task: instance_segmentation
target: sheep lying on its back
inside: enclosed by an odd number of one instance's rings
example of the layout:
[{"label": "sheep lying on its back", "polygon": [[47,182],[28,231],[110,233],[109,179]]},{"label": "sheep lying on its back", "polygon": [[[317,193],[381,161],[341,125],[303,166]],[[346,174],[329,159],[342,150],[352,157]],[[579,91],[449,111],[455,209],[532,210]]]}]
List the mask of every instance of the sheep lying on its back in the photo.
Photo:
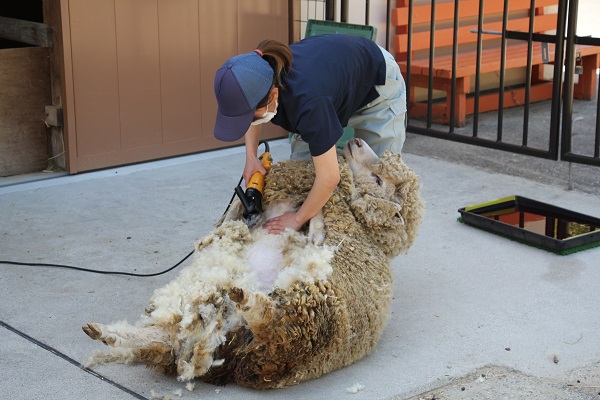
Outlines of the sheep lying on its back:
[{"label": "sheep lying on its back", "polygon": [[[344,149],[346,160],[340,158],[341,182],[319,216],[311,221],[310,235],[289,231],[279,235],[269,235],[259,227],[251,231],[238,219],[241,211],[239,204],[230,211],[225,219],[213,232],[198,243],[192,264],[184,269],[176,279],[156,291],[150,300],[150,307],[135,326],[122,322],[111,325],[89,323],[82,329],[92,338],[114,347],[110,351],[93,355],[91,362],[140,362],[177,375],[180,380],[200,379],[212,383],[234,382],[256,388],[282,387],[298,383],[343,367],[365,356],[378,341],[388,316],[392,292],[392,275],[389,260],[409,248],[415,239],[423,208],[416,175],[403,163],[399,154],[385,152],[380,159],[363,141],[354,138]],[[274,213],[280,214],[301,204],[312,186],[314,175],[312,162],[286,161],[273,166],[267,177],[263,202],[267,218]]]}]

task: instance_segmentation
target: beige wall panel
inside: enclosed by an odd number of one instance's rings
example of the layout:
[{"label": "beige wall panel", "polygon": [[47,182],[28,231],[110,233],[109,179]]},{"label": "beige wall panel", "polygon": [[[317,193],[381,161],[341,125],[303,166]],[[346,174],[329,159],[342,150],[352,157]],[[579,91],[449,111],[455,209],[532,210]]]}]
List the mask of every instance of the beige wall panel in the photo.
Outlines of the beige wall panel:
[{"label": "beige wall panel", "polygon": [[[120,0],[63,0],[68,6],[69,23],[65,35],[72,41],[64,46],[72,52],[65,54],[65,71],[73,71],[73,88],[66,91],[66,105],[70,150],[76,142],[77,154],[69,157],[71,172],[89,170],[225,147],[243,143],[243,139],[234,143],[219,142],[213,136],[216,107],[213,88],[215,72],[228,58],[242,52],[252,51],[259,41],[268,37],[286,42],[288,37],[287,2],[279,0]],[[263,138],[283,137],[287,132],[271,126],[265,126]]]},{"label": "beige wall panel", "polygon": [[202,139],[201,149],[223,147],[224,143],[214,139],[213,132],[217,109],[214,93],[214,79],[217,69],[229,58],[238,52],[238,0],[222,0],[218,1],[199,1],[200,41],[201,70],[202,122],[200,135]]},{"label": "beige wall panel", "polygon": [[[200,27],[202,94],[202,135],[203,139],[202,148],[224,147],[232,144],[218,141],[213,136],[214,122],[217,109],[213,86],[215,72],[229,58],[238,54],[252,51],[260,41],[266,38],[276,39],[286,43],[288,39],[288,2],[279,0],[221,0],[220,2],[200,1],[200,20],[204,22]],[[286,136],[286,132],[270,123],[263,126],[262,139]],[[241,139],[233,144],[244,143]],[[214,18],[207,18],[210,14]]]},{"label": "beige wall panel", "polygon": [[127,149],[155,144],[162,143],[162,129],[158,25],[157,0],[115,0],[115,7],[117,42],[118,77],[120,101],[121,129],[121,143],[123,149]]},{"label": "beige wall panel", "polygon": [[69,6],[71,51],[73,71],[73,94],[76,104],[72,111],[76,113],[75,123],[77,156],[110,152],[120,150],[120,140],[119,93],[117,67],[114,0],[99,0],[95,1],[70,1]]},{"label": "beige wall panel", "polygon": [[[263,39],[274,39],[288,44],[289,37],[288,20],[288,1],[276,0],[238,0],[238,53],[242,53],[252,51]],[[265,124],[263,127],[261,137],[265,139],[276,137],[280,137],[286,134],[282,129],[272,124]]]},{"label": "beige wall panel", "polygon": [[264,39],[275,39],[287,43],[289,34],[288,29],[288,2],[279,0],[243,0],[238,1],[239,47],[239,52],[252,51],[258,43]]},{"label": "beige wall panel", "polygon": [[158,0],[160,63],[163,142],[169,142],[187,140],[199,143],[202,117],[201,108],[200,62],[198,0]]}]

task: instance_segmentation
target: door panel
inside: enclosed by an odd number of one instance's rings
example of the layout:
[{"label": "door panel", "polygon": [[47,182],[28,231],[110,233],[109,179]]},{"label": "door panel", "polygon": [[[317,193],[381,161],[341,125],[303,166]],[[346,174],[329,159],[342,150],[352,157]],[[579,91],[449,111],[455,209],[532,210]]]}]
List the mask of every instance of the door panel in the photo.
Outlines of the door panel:
[{"label": "door panel", "polygon": [[70,1],[70,32],[73,79],[73,97],[76,102],[75,108],[71,112],[77,115],[75,126],[68,126],[71,135],[77,132],[75,149],[69,149],[72,156],[104,153],[120,147],[120,122],[119,95],[114,0],[103,0],[99,1],[89,2]]},{"label": "door panel", "polygon": [[[159,27],[160,69],[162,112],[162,133],[164,142],[173,142],[197,139],[200,130],[201,112],[201,92],[199,44],[198,4],[197,0],[180,0],[176,2],[169,0],[159,0]],[[185,3],[185,7],[181,7],[181,3]]]},{"label": "door panel", "polygon": [[[226,59],[242,52],[252,51],[261,39],[270,38],[288,42],[288,3],[276,0],[103,0],[89,1],[63,0],[68,11],[67,36],[70,40],[71,53],[65,56],[67,72],[72,69],[73,85],[66,84],[68,136],[75,136],[76,146],[69,147],[69,164],[71,173],[219,148],[243,143],[243,139],[234,143],[219,142],[213,136],[216,106],[213,89],[214,74]],[[283,137],[287,134],[277,127],[265,127],[263,138]]]},{"label": "door panel", "polygon": [[158,27],[157,0],[116,0],[115,4],[119,95],[121,122],[121,148],[126,149],[162,143],[162,129]]}]

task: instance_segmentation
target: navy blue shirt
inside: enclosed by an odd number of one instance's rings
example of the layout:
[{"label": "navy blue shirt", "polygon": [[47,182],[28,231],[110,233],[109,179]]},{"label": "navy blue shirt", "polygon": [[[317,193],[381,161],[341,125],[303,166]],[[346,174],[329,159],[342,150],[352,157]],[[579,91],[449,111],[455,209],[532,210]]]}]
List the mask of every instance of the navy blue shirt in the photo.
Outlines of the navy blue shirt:
[{"label": "navy blue shirt", "polygon": [[291,132],[300,134],[303,140],[307,142],[312,156],[321,155],[334,146],[343,134],[343,130],[353,113],[379,96],[374,86],[385,84],[386,74],[386,65],[382,52],[376,43],[369,39],[358,36],[342,34],[329,34],[309,37],[290,46],[293,58],[291,72],[283,78],[284,88],[279,89],[279,104],[277,113],[272,122]]}]

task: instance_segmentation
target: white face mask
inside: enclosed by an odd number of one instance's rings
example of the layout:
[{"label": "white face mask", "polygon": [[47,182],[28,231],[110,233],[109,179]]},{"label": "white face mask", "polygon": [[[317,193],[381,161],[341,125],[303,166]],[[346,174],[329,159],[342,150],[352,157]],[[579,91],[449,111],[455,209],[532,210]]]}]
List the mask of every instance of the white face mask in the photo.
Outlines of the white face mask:
[{"label": "white face mask", "polygon": [[252,122],[251,121],[251,125],[258,125],[266,123],[270,121],[277,113],[277,111],[278,103],[276,99],[275,104],[275,108],[273,112],[268,111],[268,104],[265,112],[261,118]]}]

